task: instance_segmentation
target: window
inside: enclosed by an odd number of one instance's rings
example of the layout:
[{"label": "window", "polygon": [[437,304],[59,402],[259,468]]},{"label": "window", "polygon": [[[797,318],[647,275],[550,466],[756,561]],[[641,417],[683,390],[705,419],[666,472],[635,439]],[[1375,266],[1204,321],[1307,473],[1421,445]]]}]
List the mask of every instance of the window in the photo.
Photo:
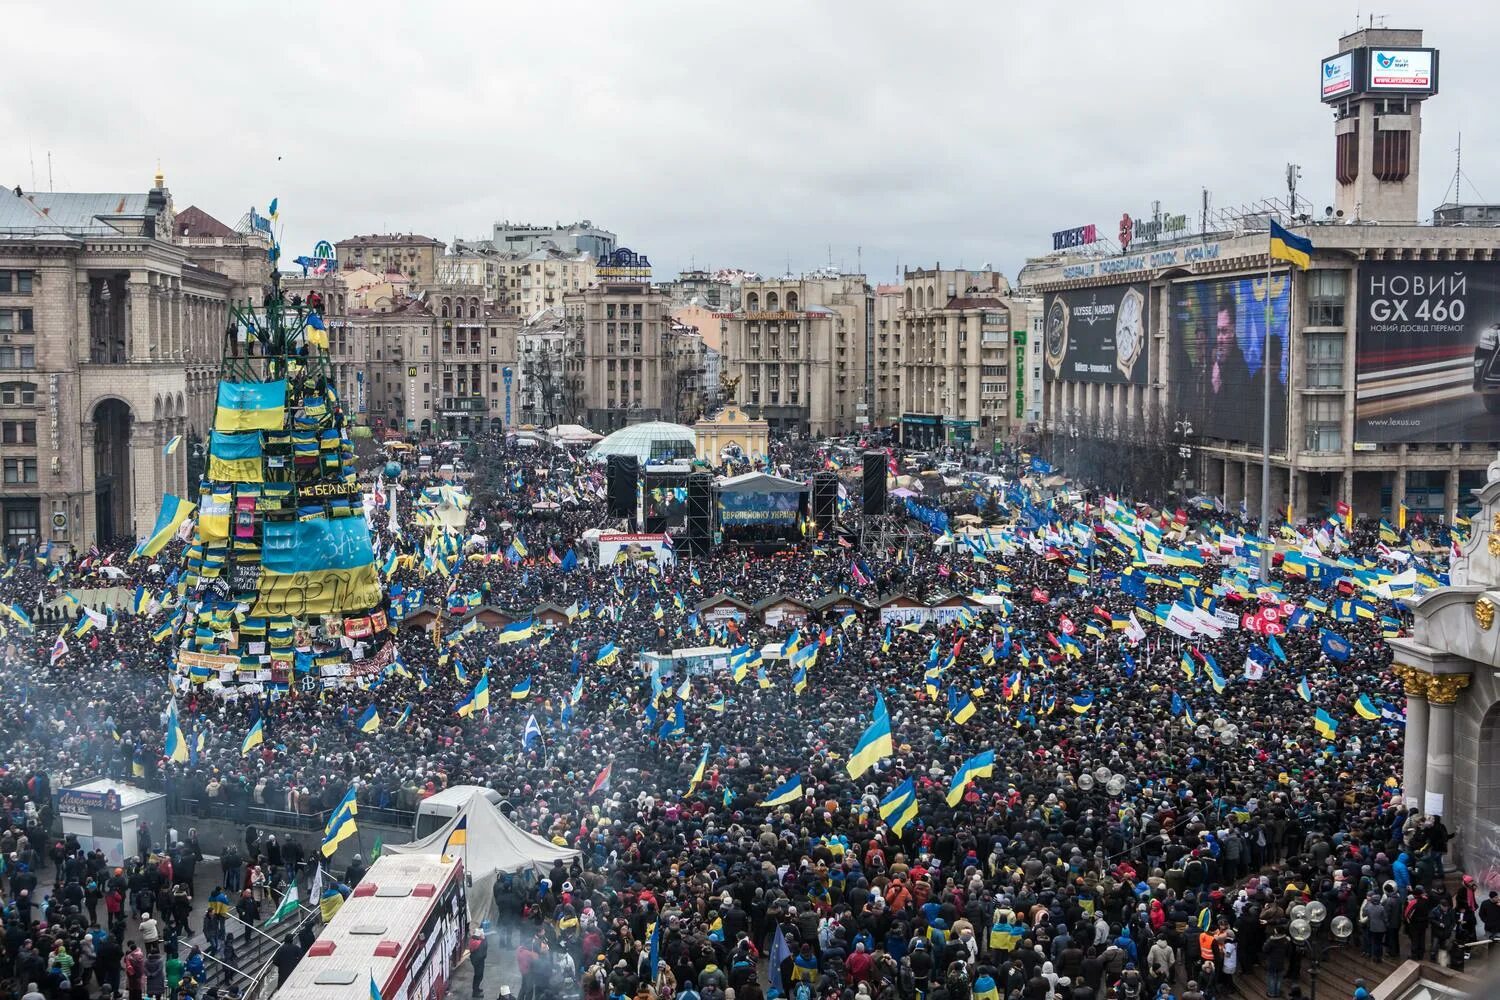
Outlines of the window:
[{"label": "window", "polygon": [[1307,326],[1343,326],[1345,322],[1345,305],[1347,293],[1347,272],[1342,270],[1321,269],[1308,271],[1306,277],[1307,307]]},{"label": "window", "polygon": [[33,271],[0,271],[0,294],[31,294],[33,281]]},{"label": "window", "polygon": [[0,443],[8,444],[23,444],[34,445],[36,441],[36,421],[6,421],[0,422]]},{"label": "window", "polygon": [[1344,406],[1343,398],[1335,396],[1310,397],[1305,400],[1305,450],[1311,452],[1338,452],[1342,450],[1341,426]]},{"label": "window", "polygon": [[0,346],[0,369],[30,369],[35,367],[35,353],[33,347],[24,347]]},{"label": "window", "polygon": [[1310,389],[1343,389],[1344,349],[1344,336],[1335,334],[1318,334],[1306,333],[1303,338],[1306,355],[1306,387]]},{"label": "window", "polygon": [[4,463],[4,480],[6,484],[37,483],[37,460],[33,458],[5,458]]},{"label": "window", "polygon": [[25,382],[15,382],[0,385],[0,405],[12,406],[19,405],[31,406],[35,404],[35,385]]},{"label": "window", "polygon": [[15,310],[0,310],[0,333],[29,333],[34,332],[33,317],[33,309],[17,309]]}]

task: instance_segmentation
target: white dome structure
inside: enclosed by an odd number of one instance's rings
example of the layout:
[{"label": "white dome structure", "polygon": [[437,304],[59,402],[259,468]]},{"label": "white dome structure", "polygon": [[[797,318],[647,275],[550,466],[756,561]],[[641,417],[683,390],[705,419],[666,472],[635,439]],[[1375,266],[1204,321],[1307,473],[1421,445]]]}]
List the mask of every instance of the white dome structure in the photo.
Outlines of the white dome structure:
[{"label": "white dome structure", "polygon": [[697,454],[696,435],[691,427],[673,423],[653,421],[627,426],[610,434],[587,451],[587,456],[591,461],[602,462],[612,455],[631,455],[636,457],[643,466],[650,462],[692,461]]}]

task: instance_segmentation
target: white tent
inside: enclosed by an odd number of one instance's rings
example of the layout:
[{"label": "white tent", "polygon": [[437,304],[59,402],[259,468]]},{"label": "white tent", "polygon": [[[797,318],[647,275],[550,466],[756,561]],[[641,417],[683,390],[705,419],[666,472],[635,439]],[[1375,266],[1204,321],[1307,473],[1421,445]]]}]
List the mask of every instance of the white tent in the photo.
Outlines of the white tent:
[{"label": "white tent", "polygon": [[529,873],[538,878],[546,876],[558,860],[566,864],[579,857],[579,851],[559,846],[516,825],[485,797],[483,789],[475,788],[469,799],[447,823],[426,837],[404,845],[385,847],[387,851],[399,854],[441,854],[455,826],[467,820],[465,845],[455,850],[461,857],[471,881],[468,897],[470,919],[475,924],[488,917],[493,906],[493,887],[497,875]]}]

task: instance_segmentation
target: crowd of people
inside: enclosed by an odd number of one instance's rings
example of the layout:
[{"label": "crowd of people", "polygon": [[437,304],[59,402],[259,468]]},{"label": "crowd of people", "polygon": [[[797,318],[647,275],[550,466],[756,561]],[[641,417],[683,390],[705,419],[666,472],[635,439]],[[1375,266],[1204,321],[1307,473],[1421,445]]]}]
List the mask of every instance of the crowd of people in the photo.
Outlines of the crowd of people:
[{"label": "crowd of people", "polygon": [[[62,836],[51,797],[58,788],[104,775],[165,791],[176,815],[232,816],[240,805],[322,816],[354,788],[362,805],[401,811],[458,782],[497,789],[517,823],[582,855],[541,881],[498,880],[495,943],[516,949],[520,979],[500,987],[528,999],[579,994],[589,1000],[758,1000],[836,996],[848,1000],[1074,1000],[1232,997],[1245,976],[1263,973],[1269,997],[1298,995],[1308,954],[1289,934],[1292,907],[1315,900],[1356,927],[1352,943],[1373,961],[1440,957],[1461,969],[1467,942],[1500,930],[1497,895],[1443,866],[1451,831],[1401,795],[1402,695],[1383,637],[1410,621],[1399,600],[1332,591],[1278,568],[1267,589],[1237,583],[1251,524],[1220,508],[1150,509],[1086,494],[1046,496],[1014,475],[960,474],[957,488],[928,476],[924,504],[992,527],[980,547],[935,535],[862,552],[832,529],[800,532],[789,553],[763,556],[731,549],[663,564],[597,565],[584,533],[605,523],[603,470],[572,456],[485,441],[472,456],[467,533],[485,539],[449,573],[410,559],[385,582],[446,609],[434,629],[399,628],[399,667],[372,684],[233,701],[193,684],[175,695],[195,752],[186,764],[164,755],[169,649],[152,639],[169,611],[119,612],[53,657],[54,633],[10,623],[0,715],[1,998],[197,995],[235,955],[228,915],[263,922],[285,884],[308,880],[316,843],[248,836],[243,849],[182,838],[128,845],[135,855],[117,867]],[[875,598],[890,591],[999,597],[942,620],[893,625],[869,610],[815,612],[804,622],[705,621],[698,605],[716,595]],[[18,558],[0,579],[0,603],[47,605],[79,590],[169,579],[176,544],[148,565],[107,547],[65,562]],[[767,654],[740,684],[726,671],[652,676],[636,654],[706,646],[818,650],[796,663]],[[572,619],[506,645],[447,613],[448,598],[472,593],[496,608],[569,607]],[[1314,536],[1361,565],[1423,537],[1445,551],[1448,528],[1414,522],[1393,547],[1363,523],[1303,525],[1294,549]],[[393,533],[382,511],[371,520],[377,551],[420,554],[427,536],[410,504],[428,482],[407,473]],[[1167,629],[1146,608],[1192,601],[1236,613],[1189,639]],[[826,443],[776,444],[773,464],[796,479],[836,465]],[[850,754],[882,709],[891,728],[891,752],[851,777]],[[200,928],[190,896],[204,849],[223,865]],[[1227,624],[1270,604],[1284,611],[1273,636]],[[1133,565],[1159,546],[1198,553],[1187,565]],[[483,674],[493,696],[487,711],[456,713]],[[989,751],[994,763],[954,791],[954,774]],[[1106,521],[1146,532],[1145,547],[1126,546]],[[1334,617],[1338,597],[1354,597],[1373,613]],[[911,816],[884,808],[909,779]],[[858,480],[850,480],[842,516],[859,517]],[[1355,706],[1361,698],[1397,708],[1367,719]],[[244,736],[258,719],[265,742],[244,754]],[[1325,627],[1349,643],[1344,656],[1329,653]],[[358,723],[372,704],[382,721],[373,732]],[[522,739],[533,716],[544,739]],[[1326,736],[1314,712],[1338,723]]]}]

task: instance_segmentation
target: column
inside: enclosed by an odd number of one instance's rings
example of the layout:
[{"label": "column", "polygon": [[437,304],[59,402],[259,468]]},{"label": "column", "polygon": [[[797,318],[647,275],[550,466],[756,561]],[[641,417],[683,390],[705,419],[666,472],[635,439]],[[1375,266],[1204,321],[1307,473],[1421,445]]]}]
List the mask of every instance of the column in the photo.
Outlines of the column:
[{"label": "column", "polygon": [[[1469,674],[1433,675],[1428,682],[1428,698],[1430,714],[1426,763],[1426,796],[1437,798],[1442,815],[1449,816],[1452,812],[1454,729],[1454,707],[1460,690],[1468,685],[1471,678]],[[1427,812],[1424,798],[1423,811]]]},{"label": "column", "polygon": [[91,285],[87,271],[79,273],[75,286],[75,314],[77,322],[77,336],[74,355],[77,359],[84,361],[90,360],[92,339],[91,324]]},{"label": "column", "polygon": [[1459,471],[1457,467],[1458,456],[1458,449],[1455,445],[1452,450],[1452,456],[1453,464],[1445,476],[1444,501],[1444,512],[1450,523],[1455,518],[1459,497]]},{"label": "column", "polygon": [[160,447],[156,445],[157,425],[152,421],[138,421],[131,423],[129,443],[131,488],[129,510],[131,514],[130,533],[137,539],[152,526],[160,505],[161,493],[157,476],[157,461],[160,457]]},{"label": "column", "polygon": [[1428,682],[1432,676],[1410,666],[1395,664],[1392,669],[1402,681],[1406,697],[1406,721],[1402,778],[1403,795],[1408,805],[1421,806],[1426,788],[1427,764],[1427,750],[1429,738],[1429,703],[1427,699]]}]

